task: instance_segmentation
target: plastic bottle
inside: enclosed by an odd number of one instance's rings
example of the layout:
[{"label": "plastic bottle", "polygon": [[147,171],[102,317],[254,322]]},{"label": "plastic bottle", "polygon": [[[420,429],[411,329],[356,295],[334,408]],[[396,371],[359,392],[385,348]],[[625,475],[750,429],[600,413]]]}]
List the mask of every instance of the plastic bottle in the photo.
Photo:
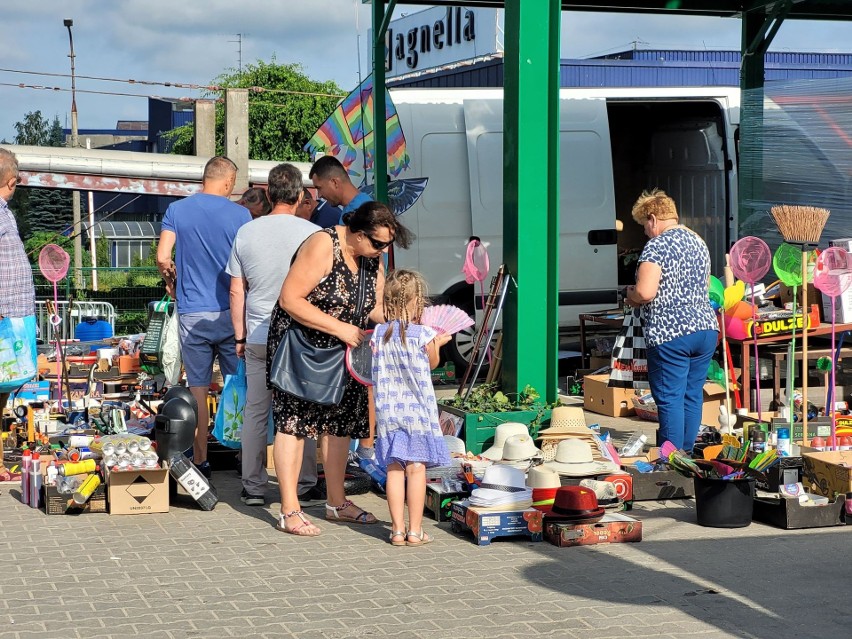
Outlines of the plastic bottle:
[{"label": "plastic bottle", "polygon": [[636,431],[631,436],[625,445],[621,449],[619,452],[619,456],[630,457],[635,456],[641,453],[647,440],[647,436],[641,431]]},{"label": "plastic bottle", "polygon": [[826,446],[825,440],[821,437],[818,436],[813,438],[810,442],[810,446],[815,449],[820,451],[824,451]]},{"label": "plastic bottle", "polygon": [[374,482],[375,482],[384,490],[387,479],[387,475],[384,470],[380,468],[372,458],[360,458],[357,465],[372,478]]},{"label": "plastic bottle", "polygon": [[791,441],[789,428],[777,428],[777,440],[776,449],[778,457],[791,455]]},{"label": "plastic bottle", "polygon": [[49,486],[53,486],[56,484],[56,480],[58,476],[58,469],[55,460],[51,460],[47,468],[46,479],[46,484]]},{"label": "plastic bottle", "polygon": [[31,478],[30,478],[32,467],[32,454],[30,450],[25,448],[22,455],[21,493],[21,501],[29,506],[30,500]]},{"label": "plastic bottle", "polygon": [[32,464],[30,490],[30,500],[29,505],[34,508],[38,508],[40,500],[40,491],[42,487],[43,479],[41,472],[41,466],[40,455],[37,451],[32,454]]},{"label": "plastic bottle", "polygon": [[838,445],[838,450],[845,451],[852,450],[852,438],[846,436],[842,436],[837,439]]}]

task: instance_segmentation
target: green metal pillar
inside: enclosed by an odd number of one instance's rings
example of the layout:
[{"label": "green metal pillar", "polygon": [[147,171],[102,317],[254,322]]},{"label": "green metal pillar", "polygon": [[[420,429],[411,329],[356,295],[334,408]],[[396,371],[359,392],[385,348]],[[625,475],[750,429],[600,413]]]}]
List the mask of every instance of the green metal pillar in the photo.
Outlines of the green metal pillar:
[{"label": "green metal pillar", "polygon": [[753,215],[763,213],[767,208],[763,200],[763,123],[765,68],[765,54],[792,6],[792,0],[778,3],[768,14],[762,9],[743,12],[742,20],[742,60],[740,80],[741,97],[738,190],[738,225],[739,229]]},{"label": "green metal pillar", "polygon": [[375,200],[382,202],[387,202],[387,136],[386,123],[385,63],[386,57],[385,36],[390,18],[397,0],[390,0],[386,9],[384,0],[373,0],[372,4],[373,48],[373,96],[374,170]]},{"label": "green metal pillar", "polygon": [[503,360],[502,379],[504,392],[519,392],[529,383],[548,401],[555,401],[557,393],[558,310],[559,172],[559,110],[560,0],[505,0],[503,199],[504,262],[518,286],[510,285],[503,313]]}]

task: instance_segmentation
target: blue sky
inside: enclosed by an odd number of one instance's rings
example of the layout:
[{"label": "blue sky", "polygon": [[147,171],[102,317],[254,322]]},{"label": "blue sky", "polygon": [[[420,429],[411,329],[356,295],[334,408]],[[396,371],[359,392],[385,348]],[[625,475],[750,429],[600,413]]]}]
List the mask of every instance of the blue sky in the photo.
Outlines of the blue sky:
[{"label": "blue sky", "polygon": [[[367,73],[366,41],[371,9],[357,0],[289,0],[285,2],[205,0],[166,1],[162,0],[41,0],[18,3],[2,16],[3,36],[0,40],[0,65],[3,69],[68,74],[70,70],[68,35],[62,19],[73,18],[77,74],[161,82],[206,84],[222,72],[238,65],[237,32],[242,34],[242,62],[271,59],[273,55],[282,63],[299,62],[313,79],[332,79],[348,90],[357,84],[359,41],[363,73]],[[583,13],[564,13],[563,18],[562,57],[583,57],[638,46],[644,48],[739,49],[740,22],[734,19]],[[193,90],[77,79],[79,128],[113,128],[118,119],[147,119],[145,98],[87,94],[83,90],[199,98],[199,92]],[[0,71],[0,138],[13,139],[15,122],[27,112],[39,109],[48,118],[58,115],[63,125],[70,120],[70,92],[16,88],[8,83],[70,88],[70,79]],[[820,52],[852,52],[852,23],[787,22],[773,43],[773,50]],[[423,7],[400,4],[397,13],[413,13]]]}]

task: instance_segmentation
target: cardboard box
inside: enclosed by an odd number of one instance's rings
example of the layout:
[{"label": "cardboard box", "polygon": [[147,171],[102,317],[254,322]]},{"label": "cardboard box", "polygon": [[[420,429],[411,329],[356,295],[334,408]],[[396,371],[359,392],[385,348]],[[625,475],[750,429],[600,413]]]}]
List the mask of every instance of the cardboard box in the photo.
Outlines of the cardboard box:
[{"label": "cardboard box", "polygon": [[803,460],[801,456],[779,457],[777,463],[763,472],[766,477],[766,482],[755,476],[756,488],[769,492],[778,492],[780,487],[784,485],[796,483],[802,481]]},{"label": "cardboard box", "polygon": [[844,495],[852,491],[852,451],[827,451],[823,452],[803,452],[803,483],[808,491],[834,499],[836,494]]},{"label": "cardboard box", "polygon": [[703,390],[703,395],[702,418],[701,423],[716,426],[718,422],[720,414],[719,410],[725,400],[725,387],[715,382],[705,382]]},{"label": "cardboard box", "polygon": [[164,467],[154,469],[141,469],[126,471],[110,471],[107,480],[110,515],[126,515],[152,513],[164,513],[169,511],[169,471]]},{"label": "cardboard box", "polygon": [[776,526],[783,529],[799,529],[845,525],[845,496],[839,494],[833,503],[820,506],[803,506],[796,499],[784,498],[779,495],[777,499],[767,499],[756,497],[754,501],[753,520]]},{"label": "cardboard box", "polygon": [[633,501],[649,501],[682,499],[694,497],[694,483],[692,478],[688,478],[673,470],[669,470],[646,473],[639,472],[634,466],[623,466],[624,470],[632,477],[632,489]]},{"label": "cardboard box", "polygon": [[589,375],[584,377],[583,391],[584,395],[584,408],[594,413],[614,417],[622,417],[631,415],[635,413],[630,397],[635,396],[635,390],[626,388],[608,387],[609,374]]},{"label": "cardboard box", "polygon": [[452,513],[451,528],[455,533],[468,532],[473,532],[474,542],[478,545],[489,545],[494,538],[508,536],[527,536],[532,541],[542,541],[543,512],[532,508],[521,511],[492,511],[469,506],[466,501],[452,502]]},{"label": "cardboard box", "polygon": [[567,547],[591,545],[606,543],[616,543],[639,542],[642,538],[642,522],[634,518],[618,513],[608,513],[599,522],[592,524],[570,524],[545,522],[545,538],[551,543],[559,547]]},{"label": "cardboard box", "polygon": [[470,493],[465,491],[449,492],[440,492],[440,485],[436,486],[427,485],[425,503],[425,508],[432,516],[435,520],[440,522],[452,520],[452,502],[461,500],[469,496]]},{"label": "cardboard box", "polygon": [[560,481],[562,486],[578,486],[583,479],[593,479],[599,481],[606,481],[612,483],[615,487],[618,498],[623,502],[629,505],[634,500],[633,491],[633,480],[631,475],[625,471],[621,470],[612,473],[587,477],[570,477],[566,475],[560,475]]},{"label": "cardboard box", "polygon": [[94,492],[89,499],[82,507],[77,505],[73,500],[71,494],[63,494],[58,492],[56,486],[45,486],[44,491],[44,496],[42,501],[47,515],[54,515],[67,514],[71,515],[87,513],[107,513],[107,508],[106,491],[105,487],[102,483]]}]

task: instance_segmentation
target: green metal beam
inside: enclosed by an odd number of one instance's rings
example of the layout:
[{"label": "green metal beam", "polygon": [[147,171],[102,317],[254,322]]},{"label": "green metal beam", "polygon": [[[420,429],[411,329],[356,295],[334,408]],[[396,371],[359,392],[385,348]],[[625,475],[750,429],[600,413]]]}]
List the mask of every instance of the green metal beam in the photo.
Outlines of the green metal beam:
[{"label": "green metal beam", "polygon": [[557,393],[559,230],[559,104],[560,0],[507,0],[505,21],[504,88],[503,207],[504,262],[518,286],[510,286],[504,308],[503,325],[503,390],[519,393],[528,384],[536,388],[547,401],[555,401]]},{"label": "green metal beam", "polygon": [[385,36],[392,13],[396,4],[396,0],[389,0],[386,9],[384,1],[373,2],[372,9],[373,37],[373,93],[374,173],[375,197],[377,201],[387,202],[388,181],[387,176],[387,154],[386,103],[385,63],[386,59]]}]

